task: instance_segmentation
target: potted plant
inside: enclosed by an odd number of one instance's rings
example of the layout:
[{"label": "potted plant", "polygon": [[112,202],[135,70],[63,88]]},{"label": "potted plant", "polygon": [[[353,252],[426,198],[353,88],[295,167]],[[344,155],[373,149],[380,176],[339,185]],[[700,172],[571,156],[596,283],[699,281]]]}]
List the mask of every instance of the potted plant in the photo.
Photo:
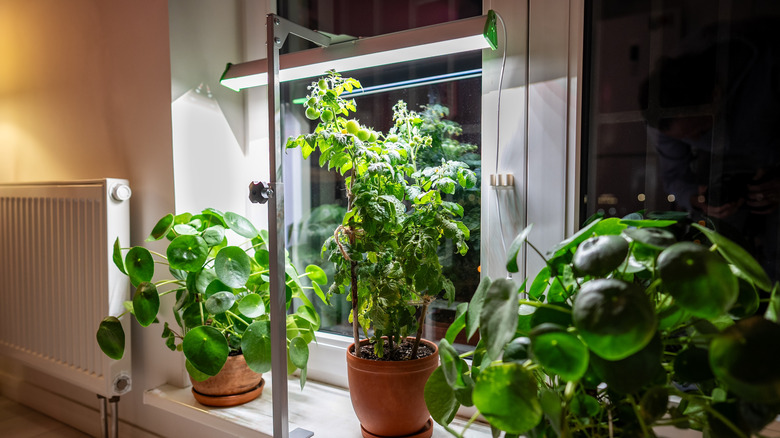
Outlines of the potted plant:
[{"label": "potted plant", "polygon": [[[119,319],[129,312],[140,325],[146,327],[157,321],[162,297],[174,294],[172,313],[179,328],[173,328],[165,321],[162,331],[164,342],[172,350],[183,351],[186,358],[186,368],[193,383],[193,395],[203,404],[225,406],[243,403],[259,396],[263,387],[262,373],[270,370],[270,320],[266,312],[269,302],[267,231],[260,232],[244,217],[235,213],[207,209],[198,214],[168,214],[156,224],[146,241],[168,240],[166,254],[161,254],[140,246],[122,249],[118,240],[114,243],[113,260],[120,271],[128,276],[135,289],[132,301],[125,302],[126,311],[121,315],[106,317],[98,327],[97,340],[102,352],[114,359],[120,359],[124,352],[124,334]],[[289,309],[293,298],[301,301],[294,313],[287,315],[287,332],[290,372],[300,369],[301,387],[305,383],[309,344],[319,326],[319,318],[311,302],[304,293],[304,289],[313,289],[300,283],[305,276],[314,284],[327,282],[321,267],[309,266],[302,275],[289,262],[286,269],[287,305]],[[167,265],[170,278],[153,280],[157,264]],[[228,238],[244,240],[240,245],[231,245]]]},{"label": "potted plant", "polygon": [[[547,266],[529,283],[519,286],[511,280],[483,280],[470,303],[462,308],[458,318],[440,344],[441,367],[432,374],[424,392],[432,417],[458,438],[466,433],[449,427],[460,405],[474,406],[492,426],[495,435],[541,437],[650,437],[662,426],[696,429],[711,437],[747,437],[757,433],[780,413],[780,296],[763,269],[747,251],[715,231],[699,224],[658,218],[613,218],[595,221],[542,256]],[[469,337],[478,331],[482,339],[473,351],[459,356],[451,346],[454,335],[465,329]],[[506,270],[517,273],[516,253],[524,243],[542,255],[527,239],[530,227],[519,234],[510,248]]]},{"label": "potted plant", "polygon": [[[454,193],[456,186],[472,188],[478,179],[465,163],[443,159],[434,167],[418,167],[417,155],[432,143],[432,139],[421,131],[423,119],[401,101],[394,106],[393,126],[386,135],[364,126],[348,116],[356,110],[354,101],[341,96],[360,87],[359,81],[332,72],[312,84],[305,104],[307,118],[320,121],[313,133],[288,139],[287,148],[299,148],[305,158],[319,150],[319,164],[344,176],[348,203],[343,220],[323,246],[323,252],[337,267],[329,294],[345,294],[352,307],[350,315],[354,341],[347,354],[349,385],[354,408],[362,426],[364,436],[431,436],[432,424],[422,397],[423,384],[438,362],[436,344],[420,339],[427,307],[439,294],[452,301],[454,286],[443,274],[437,250],[444,239],[451,239],[460,254],[467,252],[468,228],[458,219],[464,213],[461,205],[441,199],[443,194]],[[360,326],[368,339],[360,341]],[[401,395],[390,395],[397,391],[406,391]]]}]

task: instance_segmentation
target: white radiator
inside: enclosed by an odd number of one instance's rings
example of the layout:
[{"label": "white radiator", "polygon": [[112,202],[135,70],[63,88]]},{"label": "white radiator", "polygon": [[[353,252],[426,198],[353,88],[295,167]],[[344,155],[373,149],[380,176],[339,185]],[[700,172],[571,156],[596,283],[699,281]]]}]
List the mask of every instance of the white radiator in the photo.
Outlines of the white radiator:
[{"label": "white radiator", "polygon": [[95,333],[103,317],[122,313],[124,300],[129,300],[129,281],[111,262],[113,241],[118,237],[123,244],[129,244],[129,188],[126,180],[104,179],[77,182],[0,184],[0,353],[17,359],[38,370],[80,386],[104,397],[118,396],[130,390],[131,384],[130,336],[129,318],[123,318],[127,348],[122,360],[114,361],[102,354],[96,341]]}]

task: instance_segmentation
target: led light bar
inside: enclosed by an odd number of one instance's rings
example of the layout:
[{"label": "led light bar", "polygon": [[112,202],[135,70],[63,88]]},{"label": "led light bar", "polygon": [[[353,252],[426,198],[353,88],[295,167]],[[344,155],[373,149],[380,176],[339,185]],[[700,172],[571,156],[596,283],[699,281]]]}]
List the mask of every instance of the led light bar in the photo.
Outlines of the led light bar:
[{"label": "led light bar", "polygon": [[[483,49],[491,47],[483,34],[485,28],[486,16],[479,16],[471,18],[373,37],[364,38],[333,44],[328,47],[310,49],[280,56],[279,80],[283,82],[319,76],[330,70],[345,72],[371,67],[386,65]],[[229,64],[220,80],[221,84],[236,91],[243,89],[267,84],[267,60],[256,60],[238,64]]]}]

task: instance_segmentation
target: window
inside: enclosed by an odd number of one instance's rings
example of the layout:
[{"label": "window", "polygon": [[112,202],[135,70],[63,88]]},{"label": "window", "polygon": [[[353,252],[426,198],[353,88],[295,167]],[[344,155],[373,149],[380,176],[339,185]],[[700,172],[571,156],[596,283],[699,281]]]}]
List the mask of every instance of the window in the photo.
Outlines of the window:
[{"label": "window", "polygon": [[585,40],[590,54],[586,71],[589,77],[586,104],[588,129],[583,134],[586,150],[583,168],[582,219],[594,214],[619,217],[637,211],[676,211],[704,221],[752,251],[773,279],[778,279],[780,244],[780,134],[776,131],[780,117],[780,39],[776,30],[780,20],[780,4],[770,1],[704,1],[700,0],[623,2],[614,0],[589,1],[590,31]]},{"label": "window", "polygon": [[[431,133],[437,140],[426,157],[426,164],[437,165],[443,157],[465,162],[479,175],[480,168],[481,118],[481,71],[482,57],[480,51],[344,73],[361,81],[362,86],[372,91],[353,95],[358,108],[357,117],[361,123],[384,132],[392,126],[392,106],[401,99],[430,122]],[[321,246],[341,221],[346,205],[344,182],[337,174],[320,168],[316,155],[304,161],[296,153],[286,155],[286,195],[285,214],[290,254],[296,265],[319,264],[331,275],[333,269],[330,262],[320,259]],[[341,1],[325,10],[315,2],[303,6],[294,2],[279,2],[279,14],[306,26],[338,34],[369,36],[458,19],[481,14],[481,1],[393,2],[390,14],[388,2],[353,2]],[[456,286],[456,302],[468,301],[479,283],[481,206],[480,188],[457,192],[451,200],[462,204],[465,210],[464,221],[471,231],[468,254],[464,257],[455,254],[454,248],[444,247],[440,251],[443,265]],[[282,92],[284,127],[283,138],[311,131],[317,124],[304,118],[300,99],[308,93],[307,87],[311,80],[283,83]],[[319,309],[323,320],[322,331],[350,336],[352,327],[347,320],[351,305],[341,296],[335,296],[330,307],[324,305]],[[455,304],[450,305],[444,300],[437,300],[430,309],[426,321],[424,337],[439,340],[454,317]],[[298,38],[291,38],[287,50],[309,46]],[[377,17],[392,17],[386,20]]]}]

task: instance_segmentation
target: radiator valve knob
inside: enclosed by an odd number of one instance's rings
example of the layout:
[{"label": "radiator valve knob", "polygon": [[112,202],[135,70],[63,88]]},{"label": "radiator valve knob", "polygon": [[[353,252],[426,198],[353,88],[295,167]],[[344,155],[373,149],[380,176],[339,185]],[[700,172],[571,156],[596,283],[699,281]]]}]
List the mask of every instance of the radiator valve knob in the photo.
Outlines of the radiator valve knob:
[{"label": "radiator valve knob", "polygon": [[116,201],[122,202],[128,200],[132,196],[132,192],[129,186],[125,184],[114,184],[111,189],[111,197]]}]

